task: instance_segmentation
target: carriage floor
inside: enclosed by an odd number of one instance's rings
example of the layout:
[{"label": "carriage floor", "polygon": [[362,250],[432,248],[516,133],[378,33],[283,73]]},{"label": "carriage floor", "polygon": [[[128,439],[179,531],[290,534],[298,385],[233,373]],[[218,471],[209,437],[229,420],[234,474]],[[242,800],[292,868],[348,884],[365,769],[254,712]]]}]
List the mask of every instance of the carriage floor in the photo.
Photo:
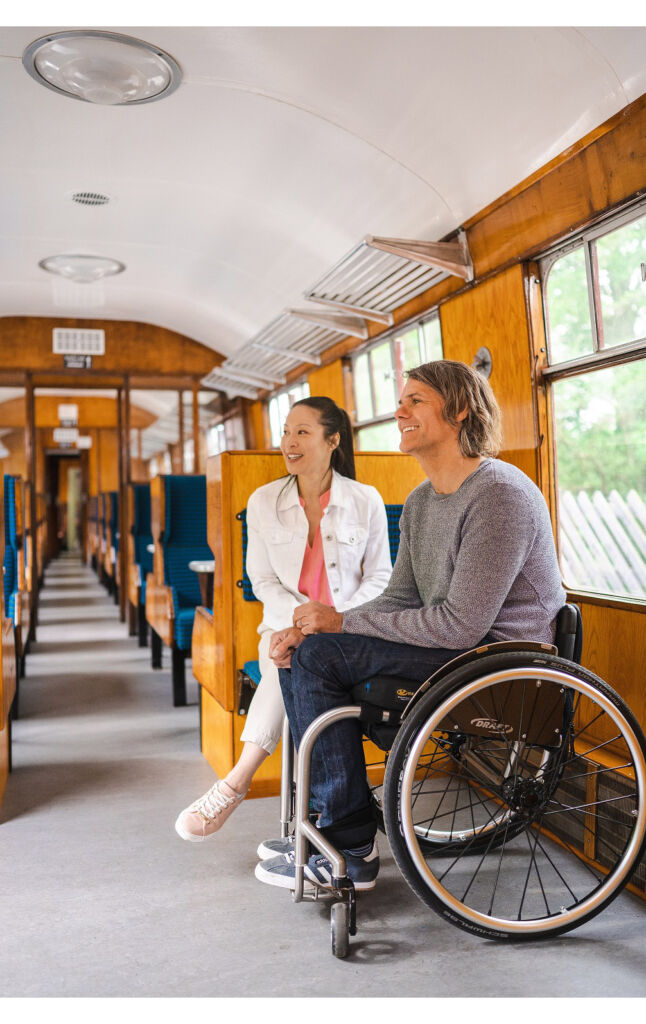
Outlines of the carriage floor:
[{"label": "carriage floor", "polygon": [[165,651],[163,671],[151,671],[149,649],[139,649],[95,574],[76,557],[66,555],[50,565],[41,594],[37,643],[32,645],[21,687],[21,716],[14,726],[13,767],[0,813],[0,969],[3,996],[173,997],[261,996],[646,996],[646,962],[643,955],[646,904],[625,892],[600,917],[559,939],[528,945],[485,942],[444,923],[416,899],[399,874],[384,837],[380,837],[382,868],[376,890],[359,898],[358,933],[346,961],[335,960],[330,953],[328,904],[293,904],[288,892],[262,885],[253,876],[257,843],[277,832],[278,798],[245,801],[220,835],[201,845],[182,842],[172,828],[178,811],[211,785],[214,774],[199,752],[197,686],[187,665],[190,707],[172,708],[169,654]]}]

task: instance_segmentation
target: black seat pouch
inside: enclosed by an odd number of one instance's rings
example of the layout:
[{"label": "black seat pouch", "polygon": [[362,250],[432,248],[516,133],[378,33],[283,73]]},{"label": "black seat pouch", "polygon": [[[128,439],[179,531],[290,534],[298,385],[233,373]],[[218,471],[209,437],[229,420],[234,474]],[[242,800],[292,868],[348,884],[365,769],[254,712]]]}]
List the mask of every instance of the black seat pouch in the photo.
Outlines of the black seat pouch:
[{"label": "black seat pouch", "polygon": [[407,704],[418,688],[420,684],[402,677],[386,676],[378,676],[359,684],[352,688],[352,698],[356,703],[372,705],[386,709],[403,711]]}]

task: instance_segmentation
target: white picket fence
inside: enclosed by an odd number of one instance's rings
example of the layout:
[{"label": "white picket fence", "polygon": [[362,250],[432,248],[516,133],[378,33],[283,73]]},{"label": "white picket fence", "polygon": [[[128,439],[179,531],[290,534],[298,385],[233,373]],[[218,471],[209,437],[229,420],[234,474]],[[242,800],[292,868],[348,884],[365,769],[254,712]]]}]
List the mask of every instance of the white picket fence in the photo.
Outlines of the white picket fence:
[{"label": "white picket fence", "polygon": [[633,489],[624,498],[614,489],[607,497],[597,490],[592,493],[562,491],[559,496],[560,541],[561,565],[565,584],[570,587],[625,597],[646,598],[646,504],[641,496]]}]

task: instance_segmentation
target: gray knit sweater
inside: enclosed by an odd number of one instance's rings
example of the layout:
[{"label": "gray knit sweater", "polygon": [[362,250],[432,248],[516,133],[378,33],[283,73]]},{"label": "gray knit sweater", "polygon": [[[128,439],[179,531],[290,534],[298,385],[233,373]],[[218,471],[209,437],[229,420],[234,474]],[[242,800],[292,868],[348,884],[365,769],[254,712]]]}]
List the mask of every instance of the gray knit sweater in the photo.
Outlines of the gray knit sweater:
[{"label": "gray knit sweater", "polygon": [[401,542],[390,582],[381,596],[343,614],[343,631],[424,647],[463,649],[473,647],[487,636],[490,640],[530,640],[552,643],[555,616],[565,601],[547,506],[540,491],[527,476],[511,464],[486,458],[453,494],[437,494],[429,480],[422,483],[407,498],[400,521]]}]

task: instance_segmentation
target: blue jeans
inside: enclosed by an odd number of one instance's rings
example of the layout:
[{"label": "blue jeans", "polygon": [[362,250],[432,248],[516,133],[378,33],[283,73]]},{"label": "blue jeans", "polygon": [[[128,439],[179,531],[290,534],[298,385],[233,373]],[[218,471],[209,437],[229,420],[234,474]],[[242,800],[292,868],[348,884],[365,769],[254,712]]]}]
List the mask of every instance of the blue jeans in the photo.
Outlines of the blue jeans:
[{"label": "blue jeans", "polygon": [[[290,670],[279,669],[279,677],[286,711],[297,750],[308,726],[323,712],[353,703],[350,692],[355,685],[378,675],[398,676],[421,684],[440,667],[462,652],[455,650],[419,647],[353,634],[320,634],[306,638],[293,654]],[[361,727],[357,720],[345,720],[328,727],[318,738],[312,751],[311,794],[314,805],[320,812],[319,826],[334,845],[344,850],[363,845],[375,837],[377,827],[366,776]]]}]

